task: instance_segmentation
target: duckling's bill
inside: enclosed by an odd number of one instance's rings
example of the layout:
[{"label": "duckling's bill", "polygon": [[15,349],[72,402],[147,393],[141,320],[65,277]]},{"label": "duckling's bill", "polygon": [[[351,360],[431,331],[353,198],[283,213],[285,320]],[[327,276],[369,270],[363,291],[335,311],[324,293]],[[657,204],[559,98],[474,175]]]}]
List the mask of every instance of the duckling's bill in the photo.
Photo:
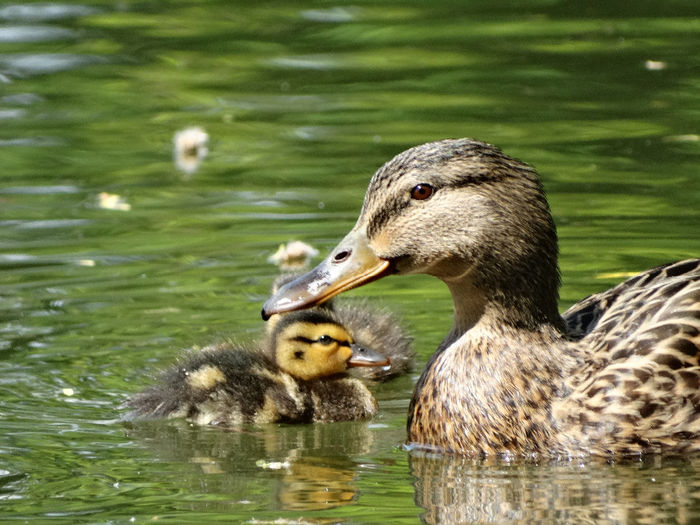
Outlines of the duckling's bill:
[{"label": "duckling's bill", "polygon": [[391,366],[391,360],[383,354],[362,346],[355,344],[351,344],[352,354],[347,363],[347,367],[358,367]]},{"label": "duckling's bill", "polygon": [[318,305],[343,292],[376,280],[390,273],[390,262],[377,256],[369,246],[365,230],[355,228],[343,239],[324,261],[307,273],[281,287],[263,306],[262,316],[265,321],[272,315],[306,308]]}]

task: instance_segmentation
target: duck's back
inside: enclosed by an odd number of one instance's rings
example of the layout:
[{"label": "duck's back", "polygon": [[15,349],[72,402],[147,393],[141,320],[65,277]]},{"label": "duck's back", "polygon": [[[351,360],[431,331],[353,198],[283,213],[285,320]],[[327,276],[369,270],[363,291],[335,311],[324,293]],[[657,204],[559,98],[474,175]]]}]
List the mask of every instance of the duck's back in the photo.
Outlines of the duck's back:
[{"label": "duck's back", "polygon": [[554,418],[563,422],[563,435],[573,443],[578,442],[604,452],[677,451],[700,448],[700,260],[688,260],[649,270],[607,291],[588,297],[567,311],[564,316],[572,338],[579,340],[582,360],[581,369],[568,380],[569,395],[554,407]]}]

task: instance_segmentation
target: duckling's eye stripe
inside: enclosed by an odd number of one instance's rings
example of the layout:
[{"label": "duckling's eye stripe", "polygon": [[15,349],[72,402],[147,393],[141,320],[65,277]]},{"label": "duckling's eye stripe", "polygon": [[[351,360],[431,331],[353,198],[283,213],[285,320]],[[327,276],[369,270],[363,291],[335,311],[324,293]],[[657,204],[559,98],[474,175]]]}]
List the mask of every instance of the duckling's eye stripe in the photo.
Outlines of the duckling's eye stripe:
[{"label": "duckling's eye stripe", "polygon": [[[301,342],[307,344],[312,344],[320,342],[320,341],[316,339],[312,339],[302,336],[297,336],[291,339],[296,342]],[[338,344],[338,345],[350,347],[350,343],[347,341],[340,341],[332,338],[330,339]]]},{"label": "duckling's eye stripe", "polygon": [[297,342],[301,342],[307,344],[311,344],[317,341],[314,340],[303,336],[297,336],[292,339],[292,340]]}]

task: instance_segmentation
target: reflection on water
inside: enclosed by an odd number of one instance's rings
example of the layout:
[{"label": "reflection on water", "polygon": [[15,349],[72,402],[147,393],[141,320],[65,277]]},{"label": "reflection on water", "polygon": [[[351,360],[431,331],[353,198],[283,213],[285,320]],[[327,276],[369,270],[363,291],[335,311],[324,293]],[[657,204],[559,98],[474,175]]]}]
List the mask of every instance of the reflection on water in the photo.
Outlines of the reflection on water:
[{"label": "reflection on water", "polygon": [[181,421],[166,422],[137,422],[129,425],[127,435],[141,445],[150,448],[159,461],[188,463],[195,467],[189,470],[184,484],[198,490],[204,485],[212,492],[226,491],[234,505],[253,500],[272,509],[295,510],[324,510],[353,503],[357,498],[356,472],[357,462],[355,458],[370,451],[374,438],[366,423],[354,422],[329,425],[264,425],[243,430],[229,430],[193,426]]},{"label": "reflection on water", "polygon": [[97,8],[76,4],[72,4],[50,3],[41,3],[22,5],[23,4],[7,5],[0,8],[0,20],[19,21],[42,21],[57,20],[81,16],[86,16],[98,12]]},{"label": "reflection on water", "polygon": [[287,468],[281,483],[281,488],[278,495],[281,504],[281,508],[289,510],[314,510],[331,508],[352,503],[356,499],[357,487],[354,483],[355,473],[353,464],[338,458],[321,458],[308,457],[294,462]]},{"label": "reflection on water", "polygon": [[32,26],[12,26],[0,27],[0,43],[23,42],[38,42],[65,39],[76,38],[77,34],[71,30],[47,26],[41,26],[36,25]]},{"label": "reflection on water", "polygon": [[36,75],[56,73],[84,66],[105,63],[105,58],[93,55],[77,55],[65,53],[54,53],[50,54],[17,54],[0,56],[0,68],[11,75],[16,76]]},{"label": "reflection on water", "polygon": [[414,481],[416,503],[426,511],[422,517],[427,523],[546,523],[556,522],[577,523],[651,523],[696,523],[700,516],[700,480],[695,474],[700,467],[700,458],[649,458],[608,464],[568,462],[543,464],[519,460],[509,462],[501,459],[484,460],[413,453],[409,459]]}]

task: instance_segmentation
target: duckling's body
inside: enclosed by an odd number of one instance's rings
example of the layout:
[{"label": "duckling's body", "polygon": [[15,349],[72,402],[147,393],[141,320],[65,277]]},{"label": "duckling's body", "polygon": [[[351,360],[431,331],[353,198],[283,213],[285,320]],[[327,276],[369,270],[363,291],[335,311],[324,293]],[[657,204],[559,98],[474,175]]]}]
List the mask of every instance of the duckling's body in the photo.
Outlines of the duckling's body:
[{"label": "duckling's body", "polygon": [[249,349],[226,343],[209,346],[185,356],[181,363],[165,372],[157,385],[128,399],[127,405],[131,410],[126,419],[162,417],[184,417],[198,424],[237,426],[248,423],[298,423],[344,421],[371,418],[377,411],[376,401],[361,381],[347,376],[344,372],[348,366],[374,366],[387,364],[384,357],[356,345],[344,327],[328,316],[318,312],[301,312],[285,316],[277,325],[271,340],[272,348]]},{"label": "duckling's body", "polygon": [[[383,366],[353,367],[350,373],[354,376],[377,382],[384,382],[407,373],[413,369],[415,354],[412,345],[413,340],[402,328],[400,320],[391,312],[383,308],[372,305],[366,300],[359,299],[351,301],[329,301],[314,309],[322,312],[347,329],[355,343],[385,356],[389,359],[391,365]],[[273,284],[271,291],[274,295],[281,286],[295,279],[300,274],[286,274],[279,277]],[[272,335],[280,314],[269,319],[267,325],[268,337]]]},{"label": "duckling's body", "polygon": [[462,139],[436,142],[412,148],[385,164],[372,179],[356,226],[318,267],[280,290],[263,308],[264,315],[317,304],[339,293],[390,274],[430,273],[444,281],[452,294],[455,311],[453,326],[430,360],[416,386],[408,417],[408,441],[419,447],[466,454],[502,453],[559,455],[612,454],[700,451],[700,260],[686,261],[647,271],[610,290],[586,299],[561,316],[557,308],[559,284],[556,229],[535,170],[485,143]]}]

